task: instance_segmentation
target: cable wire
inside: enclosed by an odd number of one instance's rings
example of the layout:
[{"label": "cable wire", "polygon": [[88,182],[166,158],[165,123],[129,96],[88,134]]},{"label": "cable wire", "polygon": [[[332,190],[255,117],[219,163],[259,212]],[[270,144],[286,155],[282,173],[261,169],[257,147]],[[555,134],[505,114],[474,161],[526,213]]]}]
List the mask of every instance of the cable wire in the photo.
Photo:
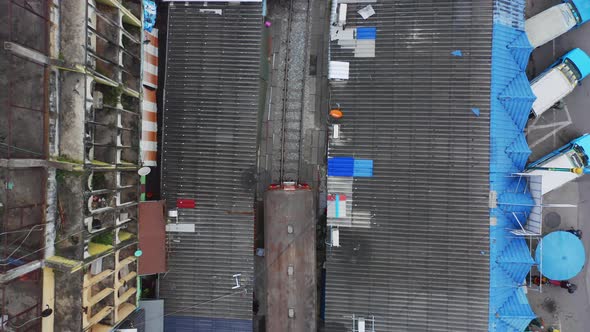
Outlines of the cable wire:
[{"label": "cable wire", "polygon": [[[58,243],[68,240],[71,236],[83,233],[85,230],[83,229],[80,231],[64,235],[64,238],[60,240],[53,242],[53,244],[47,245],[31,252],[29,253],[14,259],[15,260],[20,260],[24,258],[28,257],[36,253],[51,247]],[[0,263],[0,266],[3,266],[10,265],[10,263]]]},{"label": "cable wire", "polygon": [[[3,258],[0,259],[0,261],[6,261],[10,259],[22,246],[28,238],[34,229],[38,226],[44,226],[43,224],[40,224],[32,226],[25,237],[17,247],[17,248],[12,251],[7,257]],[[5,264],[0,263],[0,265],[8,265],[11,263]],[[9,246],[15,243],[17,241],[13,241]],[[15,259],[18,260],[20,259]]]}]

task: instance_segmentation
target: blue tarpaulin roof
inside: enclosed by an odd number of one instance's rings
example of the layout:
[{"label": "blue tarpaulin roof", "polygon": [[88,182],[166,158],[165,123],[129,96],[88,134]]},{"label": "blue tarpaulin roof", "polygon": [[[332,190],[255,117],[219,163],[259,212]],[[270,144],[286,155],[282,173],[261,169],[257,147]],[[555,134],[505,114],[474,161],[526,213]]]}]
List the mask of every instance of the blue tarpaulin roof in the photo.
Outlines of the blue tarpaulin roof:
[{"label": "blue tarpaulin roof", "polygon": [[220,332],[252,332],[252,321],[250,320],[231,319],[213,318],[208,318],[189,316],[166,316],[165,321],[166,331],[183,332],[213,332],[211,331]]},{"label": "blue tarpaulin roof", "polygon": [[366,39],[375,40],[376,38],[376,27],[358,27],[356,30],[357,35],[356,38],[359,39]]},{"label": "blue tarpaulin roof", "polygon": [[[490,288],[489,331],[506,332],[523,331],[535,316],[522,289],[526,276],[534,262],[524,238],[513,235],[510,230],[520,227],[514,215],[516,213],[528,215],[534,202],[529,193],[518,190],[518,179],[510,175],[523,170],[530,152],[523,132],[532,104],[535,99],[524,71],[532,49],[523,30],[525,0],[510,1],[504,0],[496,0],[494,16],[492,51],[491,121],[490,130],[491,152],[490,161],[490,188],[497,193],[498,207],[490,210],[490,215],[496,222],[492,224],[490,234]],[[520,223],[526,222],[526,218],[521,218]]]},{"label": "blue tarpaulin roof", "polygon": [[373,160],[358,159],[354,159],[354,172],[353,176],[358,177],[372,177],[373,173]]},{"label": "blue tarpaulin roof", "polygon": [[361,177],[373,177],[373,160],[361,159],[356,159],[352,157],[333,157],[328,159],[328,176]]},{"label": "blue tarpaulin roof", "polygon": [[350,177],[354,175],[354,157],[334,157],[332,158],[328,158],[328,176],[348,176]]}]

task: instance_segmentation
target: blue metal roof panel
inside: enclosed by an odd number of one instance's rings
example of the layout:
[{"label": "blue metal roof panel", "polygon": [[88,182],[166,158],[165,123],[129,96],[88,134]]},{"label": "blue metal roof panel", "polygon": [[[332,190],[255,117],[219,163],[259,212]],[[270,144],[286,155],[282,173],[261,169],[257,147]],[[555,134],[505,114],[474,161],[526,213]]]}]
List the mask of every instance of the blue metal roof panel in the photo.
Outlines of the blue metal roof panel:
[{"label": "blue metal roof panel", "polygon": [[507,274],[511,276],[513,280],[519,283],[522,283],[528,273],[530,268],[534,263],[534,261],[530,254],[530,251],[524,238],[513,236],[507,245],[504,249],[498,256],[496,261],[500,264]]},{"label": "blue metal roof panel", "polygon": [[250,320],[229,319],[196,317],[178,316],[166,316],[164,322],[164,327],[165,331],[184,332],[252,332],[252,321]]},{"label": "blue metal roof panel", "polygon": [[512,143],[511,145],[506,148],[506,152],[513,161],[516,166],[522,169],[526,166],[527,160],[531,153],[531,151],[524,135],[518,135],[516,139]]},{"label": "blue metal roof panel", "polygon": [[524,109],[530,110],[536,98],[530,87],[530,83],[525,73],[521,72],[514,76],[507,87],[499,94],[499,100],[502,106],[511,117],[518,128],[523,128],[528,120],[529,113],[521,111]]},{"label": "blue metal roof panel", "polygon": [[498,256],[497,261],[501,263],[529,264],[530,265],[536,263],[531,256],[529,248],[524,238],[520,236],[515,236],[513,235],[504,249]]},{"label": "blue metal roof panel", "polygon": [[511,54],[514,59],[515,59],[521,70],[525,71],[529,61],[530,55],[533,49],[525,32],[523,31],[515,30],[516,35],[514,39],[507,47]]},{"label": "blue metal roof panel", "polygon": [[498,193],[498,207],[490,210],[490,214],[496,221],[490,231],[490,290],[489,331],[506,332],[523,331],[534,316],[526,299],[520,296],[521,285],[534,262],[523,238],[516,237],[509,231],[519,227],[513,212],[527,215],[534,202],[529,194],[520,192],[515,179],[511,174],[523,170],[530,151],[523,133],[534,98],[524,71],[532,48],[526,39],[523,30],[525,1],[495,0],[492,52],[491,115],[490,132],[491,139],[490,160],[490,188]]},{"label": "blue metal roof panel", "polygon": [[509,323],[516,331],[524,331],[532,319],[536,317],[529,304],[526,296],[522,287],[518,287],[508,299],[499,311],[500,316],[502,321]]},{"label": "blue metal roof panel", "polygon": [[529,193],[504,192],[498,194],[498,205],[503,212],[511,213],[512,212],[519,212],[530,213],[531,209],[530,207],[534,205],[534,201],[532,197]]}]

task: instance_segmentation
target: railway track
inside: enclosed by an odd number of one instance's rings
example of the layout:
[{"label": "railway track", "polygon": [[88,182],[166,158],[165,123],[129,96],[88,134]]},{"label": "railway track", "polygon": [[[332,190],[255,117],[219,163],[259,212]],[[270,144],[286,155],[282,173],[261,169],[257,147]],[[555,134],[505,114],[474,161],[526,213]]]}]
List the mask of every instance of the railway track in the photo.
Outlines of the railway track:
[{"label": "railway track", "polygon": [[281,43],[281,49],[285,51],[282,72],[282,79],[278,79],[282,87],[280,102],[276,103],[278,109],[274,113],[280,117],[280,142],[279,165],[278,179],[274,178],[275,182],[294,181],[299,181],[302,156],[302,126],[304,107],[305,79],[307,70],[309,21],[310,13],[310,0],[289,0],[288,8],[286,34]]}]

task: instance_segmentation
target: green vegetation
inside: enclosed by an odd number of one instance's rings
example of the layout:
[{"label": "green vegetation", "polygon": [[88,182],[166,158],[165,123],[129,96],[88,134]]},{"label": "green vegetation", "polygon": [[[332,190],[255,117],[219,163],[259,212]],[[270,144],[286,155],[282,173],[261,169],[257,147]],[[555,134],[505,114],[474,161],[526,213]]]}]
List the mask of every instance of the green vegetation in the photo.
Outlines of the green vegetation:
[{"label": "green vegetation", "polygon": [[80,160],[77,160],[66,156],[60,155],[55,158],[56,161],[61,162],[76,164],[82,164],[84,163]]},{"label": "green vegetation", "polygon": [[114,235],[113,232],[111,232],[109,231],[96,236],[92,238],[91,242],[97,243],[100,244],[109,245],[109,246],[113,244]]},{"label": "green vegetation", "polygon": [[103,103],[110,106],[115,107],[119,104],[120,97],[123,92],[123,87],[120,85],[116,87],[112,87],[108,86],[105,85],[103,89],[98,90],[103,93]]},{"label": "green vegetation", "polygon": [[106,178],[104,173],[99,172],[95,172],[92,177],[92,188],[95,190],[101,189],[105,189],[107,187],[106,184]]},{"label": "green vegetation", "polygon": [[74,177],[80,177],[85,174],[84,173],[84,172],[80,170],[76,171],[67,171],[59,169],[57,169],[56,172],[56,180],[57,184],[64,184],[67,176]]},{"label": "green vegetation", "polygon": [[132,97],[126,95],[122,95],[121,98],[121,103],[124,109],[127,110],[135,112],[137,112],[137,100],[136,100]]},{"label": "green vegetation", "polygon": [[56,171],[56,182],[59,184],[63,184],[65,181],[65,171],[58,169]]},{"label": "green vegetation", "polygon": [[99,166],[109,166],[111,165],[105,162],[101,161],[94,159],[96,160],[92,160],[92,164]]}]

